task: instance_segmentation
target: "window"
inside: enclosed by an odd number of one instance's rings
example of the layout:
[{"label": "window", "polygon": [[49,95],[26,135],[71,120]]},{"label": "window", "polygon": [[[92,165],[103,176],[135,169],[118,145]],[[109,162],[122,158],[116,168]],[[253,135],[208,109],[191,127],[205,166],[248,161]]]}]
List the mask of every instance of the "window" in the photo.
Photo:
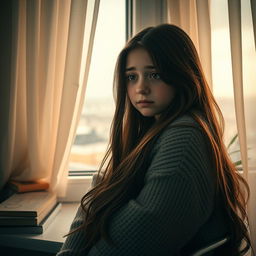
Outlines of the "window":
[{"label": "window", "polygon": [[[213,60],[212,64],[213,72],[213,92],[225,118],[225,134],[224,138],[227,145],[237,132],[234,101],[233,84],[232,76],[229,31],[228,8],[226,0],[218,0],[214,1],[211,1],[211,13],[212,21],[211,19],[212,33],[212,56]],[[256,76],[252,68],[256,66],[251,63],[256,63],[255,51],[253,41],[253,29],[250,11],[249,1],[242,1],[241,5],[242,11],[242,29],[243,63],[243,68],[244,80],[243,82],[246,100],[245,105],[245,110],[246,118],[251,118],[248,122],[256,122],[252,117],[253,116],[252,109],[247,106],[252,106],[252,101],[255,100],[255,90],[252,89],[256,82]],[[237,139],[230,149],[231,152],[236,151],[235,153],[231,154],[232,161],[236,161],[241,159],[238,140]],[[256,140],[254,131],[247,129],[248,143],[248,147],[251,147],[250,143]],[[255,157],[251,155],[253,151],[248,150],[249,158],[249,167],[256,167]],[[250,127],[255,127],[255,125],[250,125]]]},{"label": "window", "polygon": [[109,137],[110,127],[114,111],[114,102],[112,94],[113,79],[115,64],[118,55],[125,43],[125,0],[110,0],[106,1],[101,1],[100,6],[96,32],[95,37],[89,76],[86,90],[85,101],[75,140],[71,150],[70,162],[69,166],[70,176],[90,175],[97,170],[106,150]]}]

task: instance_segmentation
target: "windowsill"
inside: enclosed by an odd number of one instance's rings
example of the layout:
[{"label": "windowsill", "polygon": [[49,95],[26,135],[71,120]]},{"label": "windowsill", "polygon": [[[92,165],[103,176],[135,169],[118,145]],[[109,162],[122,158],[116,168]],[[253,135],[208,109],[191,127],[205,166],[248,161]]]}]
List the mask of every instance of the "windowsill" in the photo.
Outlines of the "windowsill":
[{"label": "windowsill", "polygon": [[80,176],[76,176],[74,177],[69,177],[67,186],[66,195],[64,198],[59,198],[61,202],[80,202],[82,197],[84,196],[91,186],[92,178],[92,176],[85,176],[87,177]]},{"label": "windowsill", "polygon": [[65,239],[63,236],[68,232],[73,219],[76,213],[79,203],[62,203],[62,207],[60,211],[53,221],[45,231],[43,234],[37,235],[23,235],[19,234],[15,235],[10,235],[0,234],[0,246],[4,246],[8,247],[26,249],[51,253],[57,253],[61,247]]}]

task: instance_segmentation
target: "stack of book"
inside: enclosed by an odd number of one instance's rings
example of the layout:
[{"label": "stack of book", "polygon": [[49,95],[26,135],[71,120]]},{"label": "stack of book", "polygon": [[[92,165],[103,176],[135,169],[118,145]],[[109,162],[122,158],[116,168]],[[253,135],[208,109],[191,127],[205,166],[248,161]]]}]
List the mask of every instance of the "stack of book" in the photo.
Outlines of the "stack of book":
[{"label": "stack of book", "polygon": [[47,191],[19,193],[13,195],[9,198],[0,204],[0,234],[40,234],[44,231],[61,209],[61,204],[57,202],[57,198],[55,193]]}]

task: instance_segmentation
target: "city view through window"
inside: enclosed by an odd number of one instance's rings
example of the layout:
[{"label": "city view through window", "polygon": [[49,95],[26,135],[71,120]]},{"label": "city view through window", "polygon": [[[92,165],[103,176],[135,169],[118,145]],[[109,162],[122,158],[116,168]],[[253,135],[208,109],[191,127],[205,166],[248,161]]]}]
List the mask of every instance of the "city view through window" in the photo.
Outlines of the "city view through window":
[{"label": "city view through window", "polygon": [[114,70],[117,57],[125,43],[125,0],[109,0],[100,2],[100,6],[92,56],[89,76],[86,91],[85,100],[79,125],[78,124],[77,134],[73,145],[71,151],[69,167],[70,170],[97,170],[106,150],[109,137],[110,127],[114,111],[114,103],[112,90]]}]

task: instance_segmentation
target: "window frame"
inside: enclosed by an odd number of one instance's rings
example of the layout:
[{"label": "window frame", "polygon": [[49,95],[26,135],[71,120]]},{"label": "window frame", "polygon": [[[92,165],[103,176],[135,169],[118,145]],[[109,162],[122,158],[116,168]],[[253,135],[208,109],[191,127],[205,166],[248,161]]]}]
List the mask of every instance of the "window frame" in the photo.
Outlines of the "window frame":
[{"label": "window frame", "polygon": [[[81,201],[82,196],[88,191],[91,185],[93,174],[97,172],[98,171],[90,170],[83,170],[81,171],[83,174],[72,175],[73,171],[69,169],[68,178],[66,192],[66,193],[65,197],[62,197],[58,199],[62,202],[77,202]],[[128,40],[132,34],[132,25],[134,5],[135,0],[125,0],[125,39]]]}]

